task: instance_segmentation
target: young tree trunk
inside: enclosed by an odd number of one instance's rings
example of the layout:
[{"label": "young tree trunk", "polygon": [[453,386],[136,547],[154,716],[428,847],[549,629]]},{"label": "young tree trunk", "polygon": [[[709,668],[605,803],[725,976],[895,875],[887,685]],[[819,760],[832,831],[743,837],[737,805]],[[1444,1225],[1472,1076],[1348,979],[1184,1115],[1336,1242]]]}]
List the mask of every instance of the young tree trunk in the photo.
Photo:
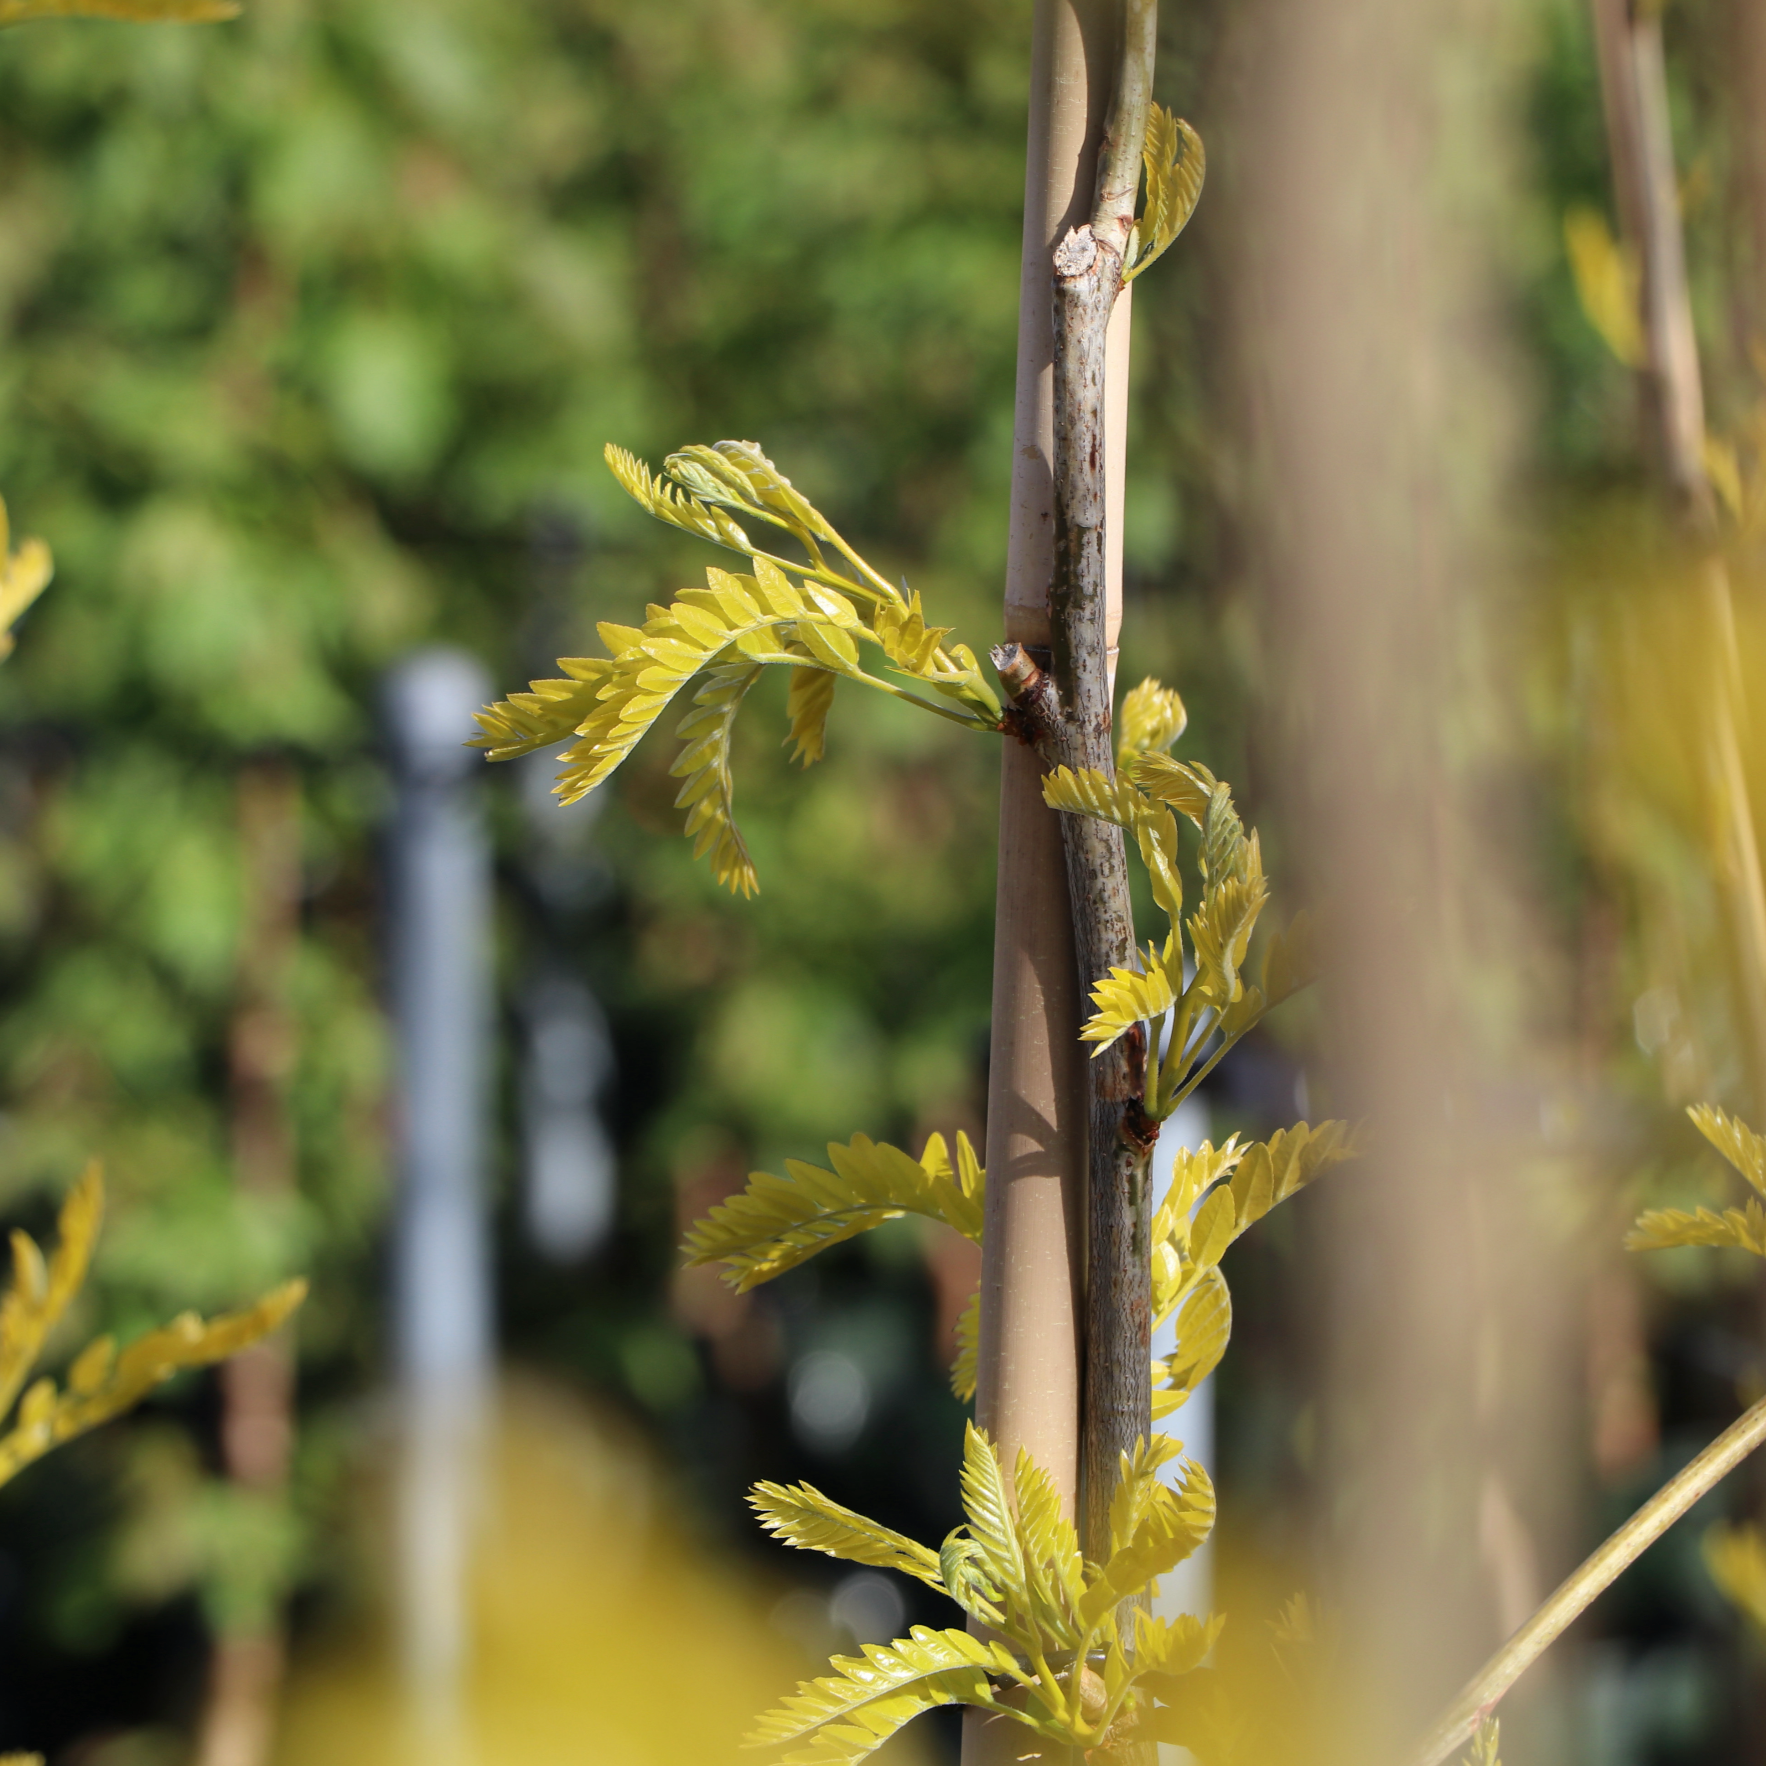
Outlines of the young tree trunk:
[{"label": "young tree trunk", "polygon": [[[288,969],[298,931],[300,873],[298,781],[285,765],[264,763],[244,768],[238,782],[238,815],[245,904],[238,972],[238,999],[231,1035],[232,1135],[236,1182],[260,1197],[287,1194],[295,1184],[295,1150],[284,1090],[295,1047],[286,998]],[[267,1766],[285,1662],[281,1626],[273,1620],[262,1628],[222,1632],[215,1640],[197,1748],[198,1766]],[[285,1484],[293,1427],[294,1364],[286,1333],[245,1350],[220,1368],[223,1399],[220,1446],[227,1476],[245,1489],[274,1500]]]}]

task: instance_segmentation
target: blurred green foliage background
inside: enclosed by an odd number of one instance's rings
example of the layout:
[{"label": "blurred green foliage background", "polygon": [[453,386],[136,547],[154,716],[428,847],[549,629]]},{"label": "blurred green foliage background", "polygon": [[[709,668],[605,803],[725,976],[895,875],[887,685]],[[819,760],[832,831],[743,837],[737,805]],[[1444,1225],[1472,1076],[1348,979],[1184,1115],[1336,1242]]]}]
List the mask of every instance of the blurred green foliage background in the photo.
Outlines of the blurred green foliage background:
[{"label": "blurred green foliage background", "polygon": [[[378,842],[387,804],[374,705],[381,670],[422,641],[464,644],[510,687],[703,570],[705,550],[644,521],[600,466],[608,439],[654,459],[685,441],[753,437],[858,544],[979,649],[993,636],[1005,543],[1029,13],[1022,0],[527,0],[252,0],[237,23],[188,29],[49,22],[0,35],[0,481],[18,529],[50,540],[59,571],[0,680],[0,1204],[33,1227],[87,1155],[106,1158],[116,1202],[93,1309],[128,1330],[183,1306],[232,1303],[288,1270],[309,1271],[296,1503],[304,1544],[244,1549],[214,1485],[215,1392],[196,1383],[0,1501],[0,1742],[35,1746],[187,1719],[198,1691],[204,1625],[243,1577],[293,1580],[311,1624],[349,1603],[355,1573],[328,1525],[380,1370],[388,1053],[378,999]],[[616,1241],[588,1269],[549,1269],[520,1240],[511,1134],[499,1146],[499,1243],[507,1349],[625,1400],[662,1430],[704,1495],[708,1534],[737,1534],[743,1478],[817,1472],[845,1501],[922,1534],[941,1532],[959,1410],[942,1392],[943,1277],[918,1241],[884,1234],[742,1310],[669,1274],[677,1225],[756,1166],[862,1131],[901,1140],[979,1123],[991,948],[994,756],[988,745],[851,695],[835,708],[827,763],[790,777],[782,703],[762,693],[738,732],[739,807],[762,881],[755,904],[724,899],[678,837],[666,746],[641,750],[595,819],[546,808],[542,758],[490,777],[504,880],[499,938],[512,1050],[519,986],[542,956],[586,975],[614,1021],[622,1201]],[[1190,700],[1192,752],[1236,782],[1253,818],[1269,787],[1255,733],[1262,659],[1243,531],[1256,518],[1253,465],[1217,350],[1233,145],[1209,131],[1234,76],[1228,6],[1168,7],[1160,91],[1202,127],[1218,177],[1185,246],[1138,290],[1124,673],[1159,672]],[[1536,413],[1516,531],[1550,546],[1645,496],[1627,379],[1585,325],[1556,236],[1570,201],[1608,205],[1598,94],[1583,7],[1538,0],[1524,134],[1535,177],[1508,288]],[[299,780],[299,942],[283,983],[293,1039],[275,1078],[298,1148],[298,1192],[254,1197],[235,1184],[238,1027],[250,961],[239,781],[267,765]],[[1713,387],[1743,389],[1724,194],[1734,134],[1715,0],[1681,0],[1671,34],[1689,226]],[[1246,1273],[1240,1387],[1227,1387],[1226,1473],[1276,1512],[1305,1465],[1281,1287],[1295,1247],[1279,1236]],[[855,1451],[829,1470],[787,1438],[781,1371],[789,1354],[855,1343],[886,1399],[872,1426],[925,1449],[893,1476]],[[1575,810],[1577,720],[1553,680],[1535,739],[1546,881],[1569,933],[1613,895]],[[1630,1052],[1631,969],[1598,970],[1586,1016],[1601,1081],[1633,1099],[1621,1159],[1666,1137],[1653,1068]],[[1292,1079],[1289,1057],[1267,1049],[1215,1103],[1224,1130]]]}]

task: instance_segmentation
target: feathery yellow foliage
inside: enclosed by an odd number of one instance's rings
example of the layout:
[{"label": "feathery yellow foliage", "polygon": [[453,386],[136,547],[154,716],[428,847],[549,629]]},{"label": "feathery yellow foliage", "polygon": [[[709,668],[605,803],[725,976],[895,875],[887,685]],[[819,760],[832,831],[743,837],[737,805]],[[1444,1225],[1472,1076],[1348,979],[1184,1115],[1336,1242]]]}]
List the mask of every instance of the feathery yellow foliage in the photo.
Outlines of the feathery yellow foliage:
[{"label": "feathery yellow foliage", "polygon": [[[835,1674],[804,1683],[756,1728],[755,1745],[805,1744],[784,1755],[786,1766],[844,1766],[862,1759],[919,1712],[952,1702],[988,1709],[1068,1747],[1116,1746],[1150,1730],[1160,1703],[1182,1697],[1184,1678],[1200,1666],[1219,1632],[1220,1620],[1152,1621],[1134,1602],[1195,1551],[1213,1527],[1215,1497],[1205,1472],[1186,1461],[1177,1490],[1162,1482],[1160,1470],[1180,1456],[1179,1445],[1159,1436],[1123,1458],[1121,1479],[1111,1511],[1111,1552],[1103,1566],[1086,1563],[1050,1480],[1020,1452],[1009,1496],[1001,1462],[984,1432],[968,1426],[961,1483],[965,1520],[935,1553],[834,1503],[808,1486],[758,1485],[752,1500],[769,1530],[789,1543],[864,1564],[902,1570],[944,1593],[999,1637],[986,1643],[965,1630],[913,1627],[908,1638],[832,1661]],[[1101,1675],[1084,1667],[1102,1660]]]},{"label": "feathery yellow foliage", "polygon": [[[683,589],[667,607],[651,606],[642,628],[603,621],[599,629],[608,657],[560,660],[564,679],[542,680],[479,713],[478,745],[494,760],[508,760],[572,738],[555,791],[568,804],[595,788],[617,768],[678,693],[703,676],[693,709],[676,729],[686,745],[672,772],[685,781],[678,797],[697,856],[710,855],[718,882],[746,896],[758,883],[733,815],[729,740],[742,700],[765,665],[791,669],[790,736],[803,763],[820,758],[835,681],[848,679],[970,728],[998,730],[1001,706],[967,645],[945,645],[950,629],[927,625],[919,595],[898,589],[862,560],[752,442],[723,442],[670,455],[661,478],[625,451],[610,445],[605,457],[621,485],[656,519],[751,557],[753,575],[708,569],[706,589]],[[810,556],[807,567],[756,549],[729,509],[788,532]],[[863,646],[875,647],[886,670],[914,682],[917,692],[869,671],[861,660]],[[851,565],[850,575],[828,565],[830,549]]]},{"label": "feathery yellow foliage", "polygon": [[1628,1249],[1644,1250],[1686,1246],[1733,1247],[1766,1258],[1766,1211],[1757,1197],[1766,1197],[1766,1139],[1713,1105],[1702,1104],[1689,1107],[1687,1114],[1701,1133],[1749,1183],[1756,1193],[1741,1209],[1729,1208],[1719,1214],[1702,1206],[1692,1212],[1675,1209],[1648,1210],[1641,1215],[1624,1241]]},{"label": "feathery yellow foliage", "polygon": [[[11,546],[9,522],[4,500],[0,498],[0,659],[10,655],[15,645],[12,629],[23,612],[33,603],[50,581],[53,573],[53,563],[48,547],[38,538],[26,538],[14,551]],[[6,0],[0,0],[0,23],[7,22]]]},{"label": "feathery yellow foliage", "polygon": [[784,1178],[765,1172],[752,1173],[744,1190],[694,1225],[685,1241],[689,1265],[723,1262],[726,1278],[740,1293],[768,1281],[825,1248],[909,1213],[944,1222],[975,1242],[980,1243],[986,1176],[966,1135],[959,1132],[954,1168],[943,1136],[930,1135],[918,1163],[899,1149],[858,1134],[847,1144],[829,1143],[830,1170],[788,1159]]},{"label": "feathery yellow foliage", "polygon": [[47,1260],[27,1233],[12,1233],[13,1280],[0,1304],[0,1418],[18,1405],[13,1427],[0,1438],[0,1485],[59,1444],[118,1415],[175,1372],[225,1359],[277,1327],[305,1299],[304,1281],[287,1282],[245,1311],[205,1321],[191,1312],[136,1340],[119,1354],[111,1337],[96,1338],[71,1364],[63,1390],[50,1377],[39,1378],[18,1398],[49,1334],[84,1281],[103,1214],[103,1177],[94,1163],[74,1186],[60,1211],[57,1245]]},{"label": "feathery yellow foliage", "polygon": [[[1152,1036],[1144,1109],[1155,1121],[1168,1117],[1267,1009],[1311,980],[1310,926],[1304,916],[1269,941],[1263,965],[1264,987],[1248,985],[1243,972],[1249,945],[1268,897],[1258,836],[1243,829],[1228,787],[1197,763],[1177,761],[1160,750],[1184,725],[1181,701],[1150,679],[1128,694],[1121,713],[1120,773],[1113,777],[1101,771],[1058,768],[1043,779],[1044,801],[1057,810],[1112,822],[1132,834],[1169,932],[1162,944],[1148,943],[1134,968],[1116,967],[1092,984],[1093,1013],[1080,1033],[1098,1055],[1139,1023],[1167,1022],[1164,1037]],[[1199,830],[1200,903],[1185,921],[1178,849],[1179,813]],[[1186,980],[1185,933],[1192,971]]]},{"label": "feathery yellow foliage", "polygon": [[1172,1355],[1154,1363],[1154,1416],[1158,1418],[1178,1409],[1223,1356],[1231,1330],[1231,1300],[1218,1262],[1232,1242],[1265,1214],[1357,1150],[1348,1124],[1334,1120],[1313,1128],[1303,1122],[1262,1142],[1240,1147],[1235,1136],[1218,1148],[1206,1142],[1198,1149],[1181,1149],[1175,1159],[1172,1184],[1152,1223],[1154,1328],[1177,1313],[1176,1347]]}]

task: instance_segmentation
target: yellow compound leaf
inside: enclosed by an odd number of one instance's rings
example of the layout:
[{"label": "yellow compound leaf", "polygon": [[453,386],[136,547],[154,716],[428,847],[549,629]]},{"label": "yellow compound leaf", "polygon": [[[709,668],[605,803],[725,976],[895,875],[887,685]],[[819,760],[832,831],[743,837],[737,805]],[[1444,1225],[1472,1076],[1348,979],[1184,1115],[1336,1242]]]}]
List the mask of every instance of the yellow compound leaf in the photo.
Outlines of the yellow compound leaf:
[{"label": "yellow compound leaf", "polygon": [[793,760],[806,767],[824,758],[826,721],[833,701],[836,676],[827,670],[798,666],[791,673],[787,699],[790,730],[786,740],[794,745]]},{"label": "yellow compound leaf", "polygon": [[1052,1480],[1021,1447],[1015,1461],[1013,1481],[1019,1542],[1024,1567],[1030,1621],[1041,1638],[1051,1639],[1060,1647],[1075,1648],[1080,1641],[1077,1613],[1085,1595],[1084,1569],[1076,1529],[1066,1513]]},{"label": "yellow compound leaf", "polygon": [[764,1715],[747,1742],[758,1747],[811,1738],[809,1745],[784,1755],[783,1766],[847,1766],[865,1758],[914,1716],[939,1706],[960,1702],[999,1710],[991,1690],[991,1675],[1024,1680],[1008,1650],[998,1642],[986,1642],[963,1631],[914,1626],[909,1637],[886,1645],[865,1645],[862,1657],[833,1657],[834,1675],[805,1682],[777,1709]]},{"label": "yellow compound leaf", "polygon": [[[1079,1615],[1082,1626],[1095,1629],[1119,1605],[1149,1591],[1158,1580],[1194,1553],[1212,1530],[1216,1504],[1211,1482],[1202,1467],[1186,1460],[1180,1487],[1175,1491],[1156,1479],[1157,1464],[1145,1445],[1134,1461],[1123,1455],[1121,1480],[1111,1509],[1112,1537],[1116,1544],[1109,1559],[1089,1585]],[[1124,1492],[1132,1483],[1131,1495],[1125,1499]]]},{"label": "yellow compound leaf", "polygon": [[971,1422],[966,1424],[960,1486],[969,1539],[973,1542],[986,1579],[1006,1602],[1007,1615],[1027,1613],[1030,1604],[1024,1555],[997,1451],[988,1436]]},{"label": "yellow compound leaf", "polygon": [[764,1481],[754,1487],[748,1498],[766,1531],[786,1544],[868,1566],[900,1571],[944,1592],[938,1553],[837,1503],[806,1483],[790,1487]]},{"label": "yellow compound leaf", "polygon": [[137,1340],[116,1356],[106,1338],[90,1346],[77,1360],[66,1391],[57,1393],[51,1380],[38,1381],[21,1405],[14,1428],[0,1439],[0,1485],[57,1445],[125,1412],[151,1389],[181,1370],[224,1360],[276,1328],[301,1304],[307,1291],[305,1281],[292,1281],[271,1292],[249,1309],[206,1321],[190,1312]]},{"label": "yellow compound leaf", "polygon": [[944,1222],[978,1243],[981,1235],[986,1178],[965,1135],[958,1134],[958,1163],[954,1171],[942,1136],[931,1136],[918,1163],[901,1150],[859,1134],[847,1145],[828,1144],[831,1170],[795,1160],[786,1161],[786,1176],[753,1172],[743,1192],[717,1207],[688,1231],[684,1247],[689,1265],[724,1262],[727,1279],[740,1293],[775,1277],[831,1245],[909,1213]]},{"label": "yellow compound leaf", "polygon": [[1177,1410],[1220,1363],[1230,1339],[1232,1312],[1230,1294],[1224,1278],[1216,1266],[1203,1269],[1176,1317],[1176,1349],[1165,1361],[1162,1388],[1155,1396],[1165,1400],[1158,1414],[1165,1415]]},{"label": "yellow compound leaf", "polygon": [[694,840],[694,858],[710,854],[715,879],[734,893],[751,896],[758,886],[755,871],[733,815],[733,779],[730,767],[730,744],[736,717],[749,690],[760,679],[760,665],[734,664],[711,669],[694,696],[694,708],[676,728],[685,745],[670,774],[684,780],[674,805],[687,810],[685,833]]},{"label": "yellow compound leaf", "polygon": [[1163,753],[1147,752],[1132,757],[1126,769],[1130,780],[1150,797],[1169,805],[1188,818],[1198,829],[1202,828],[1210,806],[1220,786],[1212,773],[1199,763],[1178,761]]},{"label": "yellow compound leaf", "polygon": [[9,1411],[38,1357],[45,1338],[83,1282],[103,1216],[102,1171],[94,1161],[71,1189],[59,1213],[57,1246],[47,1264],[35,1243],[21,1231],[12,1235],[13,1281],[0,1305],[0,1418]]},{"label": "yellow compound leaf", "polygon": [[1628,1250],[1647,1250],[1694,1246],[1735,1248],[1766,1258],[1766,1214],[1758,1201],[1749,1198],[1744,1209],[1726,1209],[1720,1215],[1702,1206],[1694,1212],[1670,1209],[1645,1211],[1629,1232],[1624,1242]]},{"label": "yellow compound leaf", "polygon": [[1279,1203],[1289,1198],[1333,1165],[1355,1154],[1357,1148],[1347,1123],[1330,1120],[1314,1128],[1302,1122],[1246,1149],[1229,1182],[1218,1185],[1197,1210],[1190,1232],[1190,1254],[1199,1269],[1215,1266],[1228,1246]]},{"label": "yellow compound leaf", "polygon": [[1700,1104],[1688,1108],[1688,1115],[1699,1131],[1747,1181],[1757,1194],[1766,1197],[1766,1141],[1738,1119],[1709,1104]]}]

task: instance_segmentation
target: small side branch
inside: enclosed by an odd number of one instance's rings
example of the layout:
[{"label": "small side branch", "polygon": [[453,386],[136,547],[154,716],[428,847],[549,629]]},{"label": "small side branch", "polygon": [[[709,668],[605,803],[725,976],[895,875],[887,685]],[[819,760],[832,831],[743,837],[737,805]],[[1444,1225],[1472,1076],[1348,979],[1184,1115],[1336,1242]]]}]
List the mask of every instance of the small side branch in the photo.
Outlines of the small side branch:
[{"label": "small side branch", "polygon": [[1760,1401],[1672,1479],[1570,1575],[1526,1623],[1490,1659],[1469,1683],[1414,1757],[1413,1766],[1438,1766],[1469,1740],[1484,1719],[1531,1664],[1652,1543],[1766,1439],[1766,1400]]}]

